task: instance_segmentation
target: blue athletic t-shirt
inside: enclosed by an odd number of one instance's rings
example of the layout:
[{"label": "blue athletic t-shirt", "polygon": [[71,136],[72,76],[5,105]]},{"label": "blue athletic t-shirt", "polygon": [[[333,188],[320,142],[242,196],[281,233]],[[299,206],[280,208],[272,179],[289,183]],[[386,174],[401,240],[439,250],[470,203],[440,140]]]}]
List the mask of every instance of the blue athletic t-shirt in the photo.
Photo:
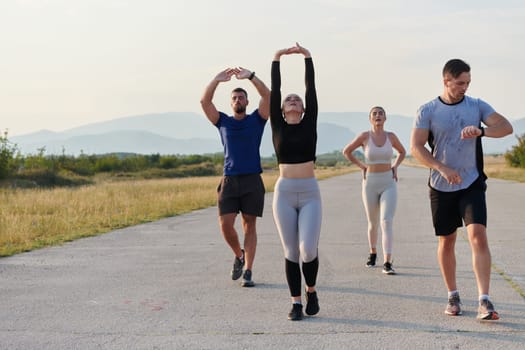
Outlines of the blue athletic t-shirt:
[{"label": "blue athletic t-shirt", "polygon": [[479,156],[482,152],[480,138],[461,139],[461,131],[464,127],[472,125],[479,126],[495,111],[489,104],[479,99],[465,96],[463,100],[455,104],[446,104],[438,97],[420,107],[414,122],[414,128],[428,129],[430,138],[429,143],[432,149],[432,153],[435,159],[458,172],[463,180],[460,184],[450,184],[437,170],[431,169],[429,185],[434,189],[445,192],[452,192],[467,188],[483,173],[482,165]]},{"label": "blue athletic t-shirt", "polygon": [[229,116],[222,112],[219,112],[220,116],[218,122],[214,125],[218,128],[224,149],[224,175],[233,175],[256,174],[262,173],[260,154],[260,146],[265,125],[267,120],[261,117],[257,109],[253,113],[247,114],[245,118],[241,120],[237,120],[233,117]]}]

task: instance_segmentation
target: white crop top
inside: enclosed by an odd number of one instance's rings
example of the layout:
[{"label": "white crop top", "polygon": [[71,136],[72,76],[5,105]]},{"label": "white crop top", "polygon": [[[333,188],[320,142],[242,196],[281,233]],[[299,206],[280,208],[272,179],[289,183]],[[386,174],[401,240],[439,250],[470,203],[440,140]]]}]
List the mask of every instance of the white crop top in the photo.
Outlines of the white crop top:
[{"label": "white crop top", "polygon": [[371,136],[371,132],[369,132],[369,136],[368,141],[364,149],[364,155],[366,164],[391,164],[392,159],[393,155],[393,149],[388,133],[387,134],[386,141],[384,145],[380,147],[376,146]]}]

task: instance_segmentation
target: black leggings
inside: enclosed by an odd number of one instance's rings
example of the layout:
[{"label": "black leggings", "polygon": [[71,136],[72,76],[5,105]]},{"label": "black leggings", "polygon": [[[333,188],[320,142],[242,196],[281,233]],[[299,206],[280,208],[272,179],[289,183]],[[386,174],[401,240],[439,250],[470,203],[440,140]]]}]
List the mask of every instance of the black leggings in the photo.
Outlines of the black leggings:
[{"label": "black leggings", "polygon": [[[301,273],[299,264],[291,261],[285,258],[285,266],[286,276],[291,295],[293,297],[301,296]],[[316,280],[318,272],[319,264],[318,256],[315,259],[308,263],[304,262],[302,264],[302,269],[305,280],[306,286],[312,287],[316,285]]]}]

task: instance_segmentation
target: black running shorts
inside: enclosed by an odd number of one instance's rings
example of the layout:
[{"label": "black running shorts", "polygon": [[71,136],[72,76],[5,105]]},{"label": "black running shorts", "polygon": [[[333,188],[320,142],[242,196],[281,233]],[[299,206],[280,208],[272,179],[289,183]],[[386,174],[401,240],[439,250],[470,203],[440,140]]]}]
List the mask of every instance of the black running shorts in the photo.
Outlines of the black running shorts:
[{"label": "black running shorts", "polygon": [[241,212],[245,214],[262,217],[264,205],[265,188],[260,174],[250,174],[246,175],[226,176],[224,175],[217,189],[218,197],[218,208],[220,216],[227,214]]},{"label": "black running shorts", "polygon": [[456,232],[457,228],[463,226],[463,221],[466,226],[474,223],[487,226],[487,210],[485,193],[487,187],[484,179],[480,176],[476,181],[467,188],[462,190],[451,192],[443,192],[430,188],[430,199],[433,224],[436,236],[444,236]]}]

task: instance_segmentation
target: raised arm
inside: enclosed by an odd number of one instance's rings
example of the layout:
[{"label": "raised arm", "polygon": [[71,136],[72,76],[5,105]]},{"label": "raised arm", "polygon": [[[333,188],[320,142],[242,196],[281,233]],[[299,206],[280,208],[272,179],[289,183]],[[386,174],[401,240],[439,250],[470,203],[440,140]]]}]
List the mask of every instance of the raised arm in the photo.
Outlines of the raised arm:
[{"label": "raised arm", "polygon": [[219,113],[212,101],[216,89],[219,83],[231,80],[231,77],[239,72],[239,68],[228,68],[217,74],[217,75],[207,86],[200,100],[201,106],[206,116],[214,125],[218,122],[219,118]]},{"label": "raised arm", "polygon": [[310,52],[306,49],[302,47],[297,43],[300,51],[305,57],[305,85],[306,89],[305,94],[305,110],[308,114],[313,116],[317,119],[318,110],[318,106],[316,90],[315,85],[315,76],[313,62]]},{"label": "raised arm", "polygon": [[280,64],[280,60],[281,56],[285,54],[289,54],[293,48],[286,48],[277,51],[274,56],[272,63],[271,70],[271,77],[270,110],[270,116],[273,121],[272,125],[275,125],[275,123],[285,123],[282,117],[281,104],[281,83]]},{"label": "raised arm", "polygon": [[244,68],[239,67],[239,73],[236,74],[237,79],[249,79],[252,83],[258,92],[261,98],[259,105],[259,112],[260,116],[267,120],[269,116],[270,112],[270,91],[263,81],[258,78],[253,71],[250,71]]},{"label": "raised arm", "polygon": [[[315,76],[313,63],[310,51],[296,42],[296,45],[292,47],[279,50],[275,53],[272,65],[272,95],[275,91],[279,91],[279,105],[280,103],[280,89],[281,85],[280,74],[280,59],[282,55],[296,54],[300,54],[304,55],[305,61],[305,84],[306,88],[305,97],[305,111],[306,111],[315,118],[317,118],[318,107],[317,102],[317,98],[315,86]],[[274,110],[275,105],[272,105],[272,113]]]}]

